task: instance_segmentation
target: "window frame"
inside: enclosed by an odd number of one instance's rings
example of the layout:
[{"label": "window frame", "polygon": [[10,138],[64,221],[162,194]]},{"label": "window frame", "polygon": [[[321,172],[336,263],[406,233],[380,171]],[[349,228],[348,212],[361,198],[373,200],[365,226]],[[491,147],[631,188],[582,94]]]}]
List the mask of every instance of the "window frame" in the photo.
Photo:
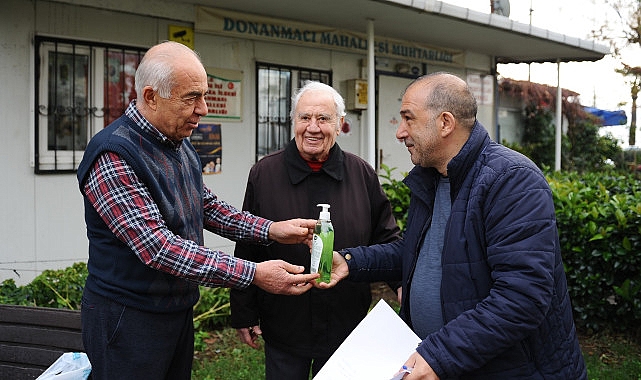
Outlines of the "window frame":
[{"label": "window frame", "polygon": [[[45,36],[35,36],[34,41],[34,111],[34,174],[52,174],[75,173],[84,153],[84,148],[94,134],[105,127],[105,89],[107,85],[107,68],[109,52],[118,51],[138,56],[138,63],[148,48]],[[50,90],[55,88],[56,98],[59,90],[55,83],[58,78],[58,58],[68,54],[73,63],[72,73],[68,75],[71,81],[69,88],[74,104],[59,105],[52,110],[49,103]],[[71,140],[71,149],[58,146],[57,137],[50,141],[51,128],[56,128],[59,124],[54,120],[54,126],[50,126],[52,113],[57,117],[59,113],[70,118]],[[86,68],[84,68],[84,93],[79,95],[86,97],[80,104],[76,103],[78,99],[76,81],[78,74],[75,63],[78,56],[86,56]],[[50,68],[55,61],[55,78],[51,77]],[[54,87],[49,82],[54,79]],[[53,62],[49,61],[53,56]]]},{"label": "window frame", "polygon": [[[284,148],[293,136],[293,127],[290,115],[292,96],[296,90],[302,87],[307,80],[318,80],[331,86],[333,78],[332,70],[321,70],[262,62],[256,62],[256,115],[255,162],[259,161],[264,156]],[[273,71],[282,75],[283,73],[287,74],[289,78],[289,83],[283,92],[280,88],[277,94],[278,110],[277,115],[272,115],[270,111],[274,108],[274,101],[269,100],[270,91],[268,90],[266,95],[268,104],[264,104],[265,91],[261,90],[261,70]],[[267,144],[261,141],[261,136],[265,136],[269,139],[274,139],[282,140],[272,144]],[[287,137],[280,135],[281,131],[271,133],[276,129],[282,130],[287,129]],[[276,125],[266,125],[270,120],[263,120],[264,118],[271,119]],[[268,115],[263,115],[263,110],[267,110]],[[265,127],[270,128],[265,131]]]}]

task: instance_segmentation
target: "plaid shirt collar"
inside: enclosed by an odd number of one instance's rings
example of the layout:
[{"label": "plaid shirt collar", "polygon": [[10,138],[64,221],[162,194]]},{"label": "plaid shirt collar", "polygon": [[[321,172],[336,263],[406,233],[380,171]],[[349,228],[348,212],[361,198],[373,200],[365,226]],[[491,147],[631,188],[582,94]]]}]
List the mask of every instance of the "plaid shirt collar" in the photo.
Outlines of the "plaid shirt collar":
[{"label": "plaid shirt collar", "polygon": [[167,137],[163,134],[150,123],[140,112],[136,106],[136,98],[130,102],[125,112],[125,115],[134,121],[144,131],[151,135],[163,144],[176,150],[180,148],[182,141],[178,142],[173,141]]}]

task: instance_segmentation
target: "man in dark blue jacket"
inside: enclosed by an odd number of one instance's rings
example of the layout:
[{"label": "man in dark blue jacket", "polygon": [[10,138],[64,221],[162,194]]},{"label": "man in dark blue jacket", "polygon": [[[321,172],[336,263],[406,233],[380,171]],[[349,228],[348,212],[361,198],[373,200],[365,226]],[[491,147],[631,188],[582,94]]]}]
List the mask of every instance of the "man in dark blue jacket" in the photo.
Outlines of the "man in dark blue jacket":
[{"label": "man in dark blue jacket", "polygon": [[483,126],[476,121],[477,103],[463,79],[447,73],[435,73],[420,78],[409,85],[403,97],[400,113],[402,120],[395,137],[405,142],[415,167],[404,181],[412,192],[406,231],[403,240],[387,244],[345,249],[335,254],[333,279],[329,286],[348,276],[352,280],[391,280],[403,277],[401,316],[423,341],[404,365],[414,369],[403,379],[587,379],[585,363],[578,343],[560,250],[552,195],[544,175],[528,158],[492,141]]}]

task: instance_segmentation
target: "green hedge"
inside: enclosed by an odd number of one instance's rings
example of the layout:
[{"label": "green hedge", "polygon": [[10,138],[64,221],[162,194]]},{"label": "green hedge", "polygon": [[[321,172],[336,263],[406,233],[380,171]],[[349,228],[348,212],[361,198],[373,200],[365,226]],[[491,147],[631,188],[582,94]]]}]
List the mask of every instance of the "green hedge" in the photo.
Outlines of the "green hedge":
[{"label": "green hedge", "polygon": [[[391,204],[393,214],[400,229],[404,233],[406,224],[408,211],[410,200],[410,190],[402,181],[395,179],[393,173],[397,168],[391,168],[381,163],[381,167],[382,173],[378,175],[381,179],[381,185],[385,193]],[[406,172],[401,173],[402,177],[406,177],[408,173]]]},{"label": "green hedge", "polygon": [[34,306],[73,309],[80,310],[82,292],[87,276],[87,268],[86,263],[78,262],[67,268],[59,270],[45,270],[27,285],[21,286],[16,286],[14,279],[4,280],[0,286],[0,304],[11,304],[27,306]]},{"label": "green hedge", "polygon": [[593,331],[599,331],[607,328],[617,331],[639,331],[638,327],[641,320],[641,196],[639,181],[630,175],[611,173],[557,173],[547,175],[554,196],[561,246],[577,325]]}]

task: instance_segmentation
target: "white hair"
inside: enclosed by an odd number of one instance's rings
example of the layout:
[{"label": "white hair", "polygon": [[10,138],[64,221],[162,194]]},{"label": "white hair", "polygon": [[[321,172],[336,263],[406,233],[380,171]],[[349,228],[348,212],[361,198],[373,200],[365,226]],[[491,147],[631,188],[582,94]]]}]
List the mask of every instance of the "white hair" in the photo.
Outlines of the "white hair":
[{"label": "white hair", "polygon": [[290,112],[290,116],[293,120],[295,115],[294,114],[298,103],[302,95],[306,92],[310,90],[318,90],[328,92],[332,97],[334,101],[335,106],[337,115],[339,118],[346,115],[345,110],[345,105],[343,97],[332,87],[328,85],[321,82],[315,81],[306,81],[303,87],[302,87],[297,91],[294,94],[292,98],[292,107]]}]

